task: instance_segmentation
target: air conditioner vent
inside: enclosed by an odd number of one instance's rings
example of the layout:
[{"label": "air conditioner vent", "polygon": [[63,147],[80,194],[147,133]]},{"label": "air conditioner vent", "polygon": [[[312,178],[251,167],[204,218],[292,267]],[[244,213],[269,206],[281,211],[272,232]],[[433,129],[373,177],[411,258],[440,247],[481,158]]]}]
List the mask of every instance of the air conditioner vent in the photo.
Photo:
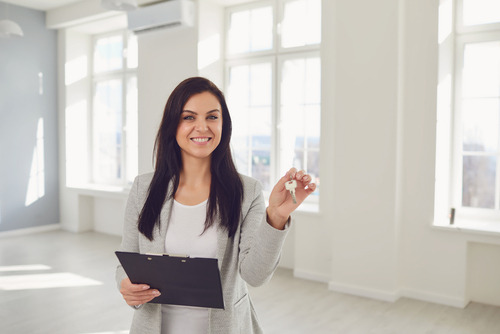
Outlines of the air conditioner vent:
[{"label": "air conditioner vent", "polygon": [[172,0],[138,8],[137,10],[127,12],[128,20],[128,27],[136,33],[143,33],[176,27],[192,27],[194,24],[194,12],[195,6],[193,1],[189,0]]}]

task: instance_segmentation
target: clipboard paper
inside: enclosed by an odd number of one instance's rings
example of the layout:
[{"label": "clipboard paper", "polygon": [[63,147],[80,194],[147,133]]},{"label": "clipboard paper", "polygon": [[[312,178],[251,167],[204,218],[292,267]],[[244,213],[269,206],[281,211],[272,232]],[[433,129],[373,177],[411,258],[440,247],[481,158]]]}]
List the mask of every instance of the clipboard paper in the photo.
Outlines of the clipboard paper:
[{"label": "clipboard paper", "polygon": [[169,256],[165,254],[158,254],[152,255],[117,251],[116,254],[127,275],[133,284],[148,284],[151,288],[160,290],[161,295],[152,299],[149,303],[167,304],[224,309],[221,281],[218,266],[218,260],[214,258],[194,258],[174,256]]}]

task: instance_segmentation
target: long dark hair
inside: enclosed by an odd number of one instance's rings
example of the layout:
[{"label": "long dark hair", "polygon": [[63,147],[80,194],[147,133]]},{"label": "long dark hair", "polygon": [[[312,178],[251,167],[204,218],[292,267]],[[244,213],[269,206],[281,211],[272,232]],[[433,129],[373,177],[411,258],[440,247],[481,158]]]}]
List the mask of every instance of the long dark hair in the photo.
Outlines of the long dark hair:
[{"label": "long dark hair", "polygon": [[[211,162],[211,182],[205,224],[205,230],[214,224],[216,215],[219,214],[221,227],[227,230],[229,238],[235,235],[241,215],[241,208],[243,197],[243,185],[233,161],[229,144],[232,130],[232,124],[227,105],[223,93],[210,80],[200,77],[192,77],[181,82],[173,91],[167,100],[159,130],[156,137],[154,149],[156,153],[155,171],[149,188],[147,198],[139,216],[138,230],[152,242],[154,226],[160,227],[160,215],[162,207],[167,198],[173,198],[179,186],[179,177],[182,166],[182,161],[180,148],[176,140],[176,133],[181,114],[185,105],[191,96],[205,92],[213,94],[219,101],[222,111],[222,133],[220,143],[212,153]],[[171,193],[167,194],[168,186],[171,181],[173,187]]]}]

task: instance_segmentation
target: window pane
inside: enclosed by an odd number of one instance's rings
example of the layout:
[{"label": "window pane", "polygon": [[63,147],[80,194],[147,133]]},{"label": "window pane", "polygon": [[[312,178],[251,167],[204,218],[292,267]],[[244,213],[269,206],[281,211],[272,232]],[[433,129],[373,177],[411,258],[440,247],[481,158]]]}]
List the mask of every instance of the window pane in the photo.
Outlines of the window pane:
[{"label": "window pane", "polygon": [[[231,143],[235,153],[235,160],[239,172],[257,178],[263,182],[265,190],[270,190],[270,159],[272,131],[272,67],[270,62],[257,64],[234,66],[229,69],[229,85],[227,101],[231,116],[233,129]],[[251,157],[248,153],[252,150]]]},{"label": "window pane", "polygon": [[320,139],[320,133],[321,113],[319,105],[310,105],[305,107],[305,128],[307,139],[307,148],[312,148],[319,149]]},{"label": "window pane", "polygon": [[115,70],[122,69],[123,65],[123,44],[122,35],[103,38],[97,39],[95,47],[94,56],[94,72],[98,73]]},{"label": "window pane", "polygon": [[273,16],[272,7],[264,7],[262,8],[258,8],[251,11],[251,46],[250,50],[253,51],[269,50],[272,49],[273,39]]},{"label": "window pane", "polygon": [[[320,128],[321,117],[320,104],[320,88],[321,84],[320,71],[320,61],[318,57],[308,58],[285,60],[282,67],[281,89],[280,130],[280,173],[292,164],[297,168],[307,169],[312,168],[311,163],[317,163],[308,161],[309,149],[319,150]],[[319,172],[319,165],[315,167]]]},{"label": "window pane", "polygon": [[305,80],[306,74],[305,59],[293,59],[284,61],[282,69],[281,92],[281,105],[290,105],[305,104]]},{"label": "window pane", "polygon": [[138,103],[137,80],[136,76],[128,78],[127,85],[126,107],[127,111],[126,124],[126,137],[127,149],[126,153],[127,161],[127,182],[132,183],[136,175],[138,175]]},{"label": "window pane", "polygon": [[229,87],[228,91],[227,102],[233,107],[246,107],[250,104],[249,100],[250,78],[250,65],[244,65],[242,66],[234,66],[230,68],[229,81]]},{"label": "window pane", "polygon": [[500,22],[500,2],[497,0],[463,0],[463,16],[465,25],[471,25],[484,24],[496,22]]},{"label": "window pane", "polygon": [[321,43],[321,0],[297,0],[284,3],[284,16],[282,24],[281,40],[282,47],[287,48]]},{"label": "window pane", "polygon": [[229,33],[229,41],[228,45],[230,54],[234,54],[248,52],[250,51],[250,11],[244,11],[240,12],[236,12],[231,14],[230,26]]},{"label": "window pane", "polygon": [[463,80],[463,93],[464,97],[498,97],[500,93],[500,41],[494,42],[465,44],[464,55]]},{"label": "window pane", "polygon": [[65,113],[65,124],[66,128],[65,133],[66,143],[66,147],[65,151],[66,155],[66,186],[72,186],[88,182],[88,162],[87,158],[89,153],[88,144],[88,111],[87,100],[84,99],[66,108]]},{"label": "window pane", "polygon": [[[305,169],[304,156],[304,151],[302,150],[295,150],[294,153],[293,163],[293,167],[297,168],[298,170]],[[288,168],[287,169],[288,171]]]},{"label": "window pane", "polygon": [[463,151],[497,151],[498,147],[499,116],[500,108],[499,99],[495,98],[496,99],[468,99],[464,100],[462,117],[463,131]]},{"label": "window pane", "polygon": [[232,123],[232,129],[231,144],[234,149],[248,148],[250,144],[249,142],[250,138],[250,129],[248,121],[249,108],[234,108],[230,107],[230,112]]},{"label": "window pane", "polygon": [[273,49],[273,10],[271,6],[231,13],[229,34],[228,38],[229,54],[235,54]]},{"label": "window pane", "polygon": [[265,190],[271,190],[270,179],[270,150],[254,150],[252,153],[252,172],[251,176],[259,180],[263,183]]},{"label": "window pane", "polygon": [[462,201],[462,205],[467,207],[490,208],[495,208],[495,190],[496,168],[496,157],[474,156],[463,156],[463,180]]},{"label": "window pane", "polygon": [[249,170],[248,157],[248,152],[250,152],[246,149],[235,149],[233,153],[233,156],[238,172],[248,176],[251,176],[251,171]]},{"label": "window pane", "polygon": [[251,128],[251,139],[253,148],[264,148],[271,149],[272,122],[272,112],[270,107],[266,107],[264,108],[252,108],[248,110],[248,115],[250,120]]},{"label": "window pane", "polygon": [[315,195],[318,196],[319,194],[320,179],[319,178],[319,162],[320,158],[319,151],[309,151],[307,155],[308,159],[307,160],[307,171],[310,176],[312,181],[311,182],[316,184],[316,187],[317,185],[315,192],[311,195]]},{"label": "window pane", "polygon": [[281,109],[282,119],[281,121],[280,134],[282,155],[289,151],[288,158],[286,164],[287,166],[292,162],[290,153],[295,149],[304,149],[305,141],[305,114],[303,105],[293,105],[289,106],[283,106]]},{"label": "window pane", "polygon": [[138,66],[138,46],[137,37],[136,35],[132,35],[128,38],[127,57],[127,67],[130,68],[137,68]]},{"label": "window pane", "polygon": [[250,105],[254,107],[263,106],[270,106],[272,103],[272,68],[270,63],[264,63],[260,64],[255,64],[250,66]]},{"label": "window pane", "polygon": [[121,158],[122,150],[122,85],[121,80],[109,80],[96,83],[96,90],[94,98],[93,125],[94,161],[94,179],[98,181],[115,181],[120,179],[122,174]]},{"label": "window pane", "polygon": [[320,104],[321,100],[321,64],[319,56],[318,58],[307,58],[305,62],[305,103],[310,104]]}]

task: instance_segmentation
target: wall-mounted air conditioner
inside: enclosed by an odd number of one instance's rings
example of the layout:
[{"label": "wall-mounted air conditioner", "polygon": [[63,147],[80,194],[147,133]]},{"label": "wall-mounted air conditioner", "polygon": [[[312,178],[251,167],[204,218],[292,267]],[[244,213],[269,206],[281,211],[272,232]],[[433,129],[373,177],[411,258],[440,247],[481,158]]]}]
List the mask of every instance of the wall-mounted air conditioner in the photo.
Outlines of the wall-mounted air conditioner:
[{"label": "wall-mounted air conditioner", "polygon": [[193,1],[189,0],[172,0],[141,7],[133,11],[127,12],[128,20],[128,28],[136,33],[141,33],[161,29],[176,27],[193,27],[195,19],[195,5]]}]

